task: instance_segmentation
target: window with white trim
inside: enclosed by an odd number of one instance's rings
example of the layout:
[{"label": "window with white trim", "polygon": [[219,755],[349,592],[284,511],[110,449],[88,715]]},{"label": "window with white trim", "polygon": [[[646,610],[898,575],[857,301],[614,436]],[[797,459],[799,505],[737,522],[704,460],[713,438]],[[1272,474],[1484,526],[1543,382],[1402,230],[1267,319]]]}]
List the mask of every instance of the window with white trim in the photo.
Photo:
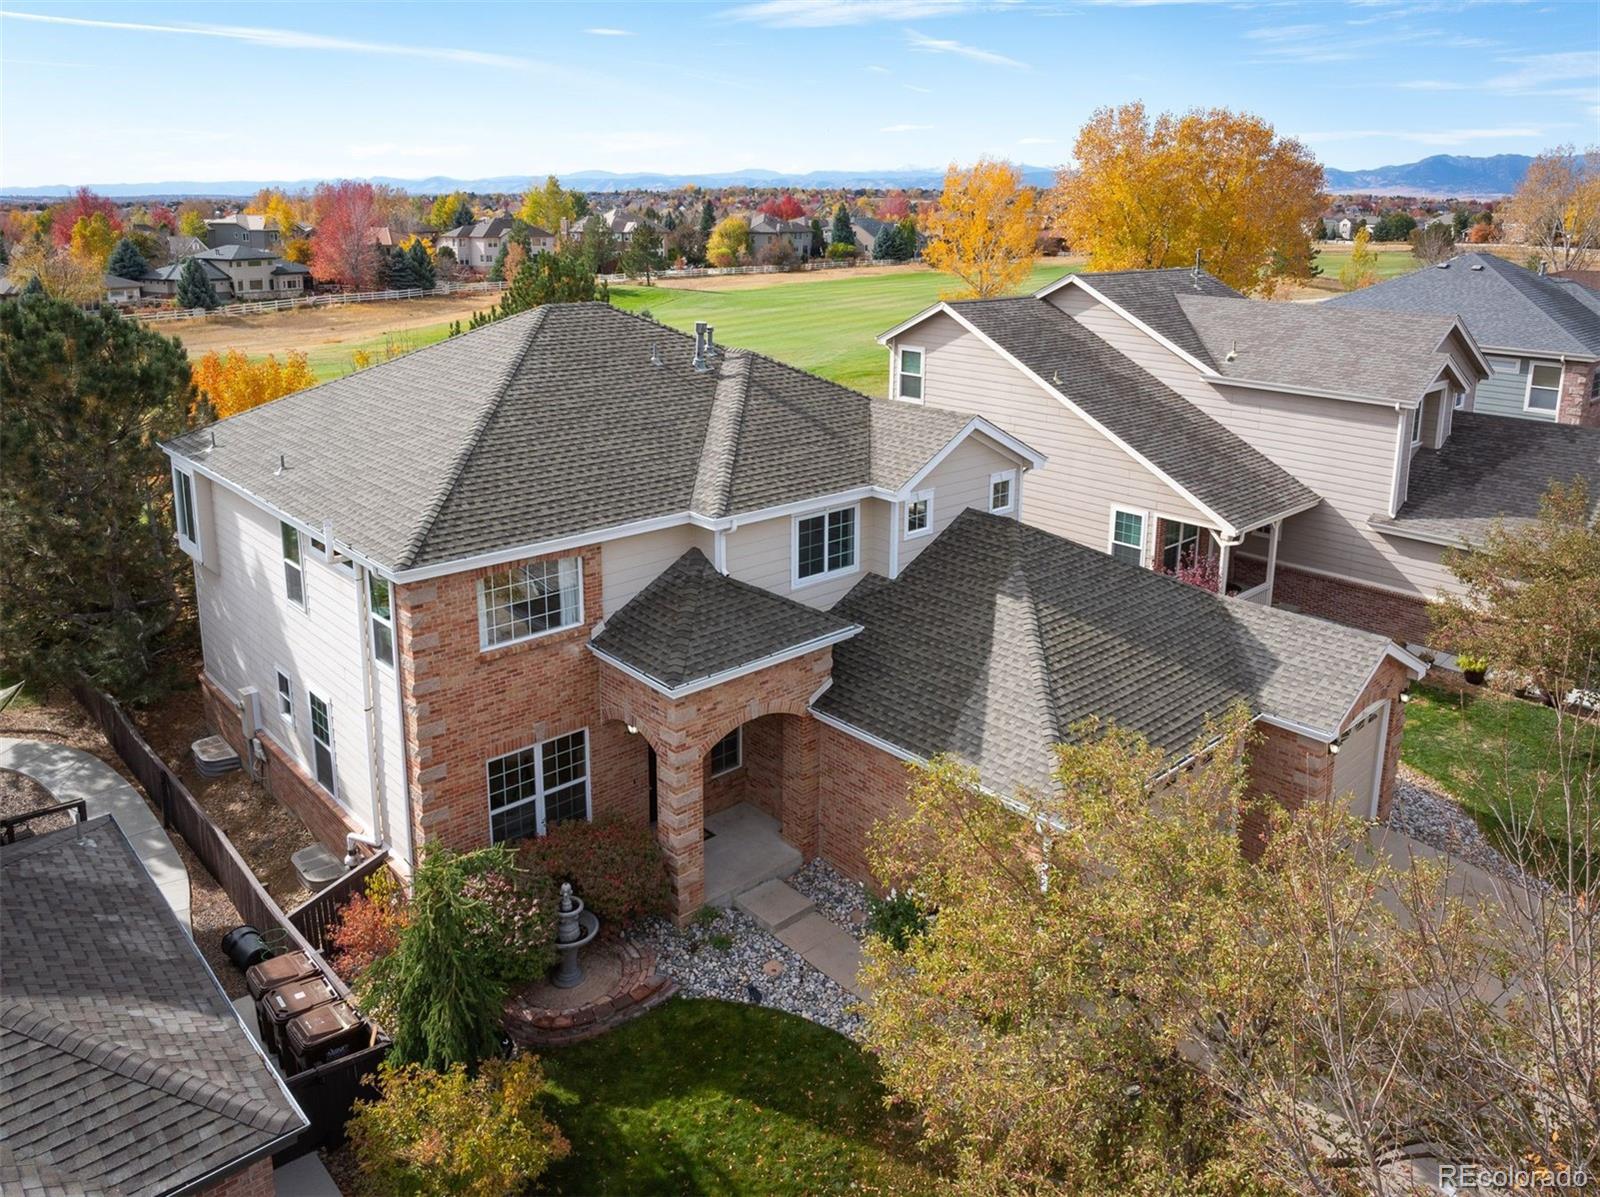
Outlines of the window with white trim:
[{"label": "window with white trim", "polygon": [[590,818],[588,777],[587,730],[583,729],[489,760],[486,768],[492,843],[544,834],[552,823]]},{"label": "window with white trim", "polygon": [[712,746],[709,755],[710,773],[713,778],[732,772],[742,766],[742,727],[735,729]]},{"label": "window with white trim", "polygon": [[797,583],[818,579],[831,574],[851,572],[856,568],[857,552],[857,507],[851,506],[800,518],[795,521],[795,572]]},{"label": "window with white trim", "polygon": [[1143,513],[1117,508],[1113,512],[1110,554],[1118,560],[1137,565],[1143,565],[1145,518]]},{"label": "window with white trim", "polygon": [[1465,402],[1466,394],[1465,390],[1452,390],[1452,406],[1454,410],[1463,410],[1465,406]]},{"label": "window with white trim", "polygon": [[294,719],[294,708],[293,685],[292,680],[289,675],[279,668],[276,672],[276,682],[278,707],[281,718],[292,724]]},{"label": "window with white trim", "polygon": [[302,552],[298,530],[286,523],[280,523],[280,531],[286,591],[288,600],[303,609],[306,604],[305,583]]},{"label": "window with white trim", "polygon": [[901,399],[921,403],[924,397],[925,353],[919,348],[902,346],[897,348],[898,363],[897,376],[897,396]]},{"label": "window with white trim", "polygon": [[314,693],[308,692],[308,700],[313,750],[313,772],[318,783],[331,795],[337,796],[333,732],[331,720],[331,703]]},{"label": "window with white trim", "polygon": [[196,505],[196,493],[193,475],[174,465],[173,470],[174,504],[174,519],[180,548],[189,555],[197,558],[201,556]]},{"label": "window with white trim", "polygon": [[906,503],[904,536],[909,539],[927,535],[932,529],[931,517],[932,513],[933,490],[926,490],[913,493]]},{"label": "window with white trim", "polygon": [[989,511],[996,514],[1010,513],[1015,508],[1015,471],[1002,471],[990,475],[990,488]]},{"label": "window with white trim", "polygon": [[383,665],[392,667],[394,662],[394,633],[390,582],[369,572],[368,580],[373,658]]},{"label": "window with white trim", "polygon": [[1161,563],[1165,570],[1175,572],[1181,565],[1191,565],[1197,562],[1203,529],[1196,525],[1166,520],[1159,522],[1161,534]]},{"label": "window with white trim", "polygon": [[582,561],[578,556],[521,565],[485,576],[479,586],[481,645],[486,649],[513,643],[575,626],[582,622]]},{"label": "window with white trim", "polygon": [[1410,443],[1412,447],[1420,446],[1422,440],[1424,420],[1424,405],[1420,404],[1412,411],[1410,433]]},{"label": "window with white trim", "polygon": [[1558,409],[1562,372],[1559,365],[1533,364],[1530,369],[1528,390],[1525,399],[1525,410],[1555,413]]}]

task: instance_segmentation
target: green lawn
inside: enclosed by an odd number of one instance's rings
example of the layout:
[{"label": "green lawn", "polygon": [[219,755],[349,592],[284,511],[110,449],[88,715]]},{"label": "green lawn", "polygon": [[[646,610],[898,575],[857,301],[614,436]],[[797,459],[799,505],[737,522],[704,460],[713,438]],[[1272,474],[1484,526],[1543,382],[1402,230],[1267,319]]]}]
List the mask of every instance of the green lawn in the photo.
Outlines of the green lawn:
[{"label": "green lawn", "polygon": [[917,1154],[911,1129],[885,1111],[873,1061],[848,1039],[806,1020],[769,1009],[708,1000],[676,1000],[596,1040],[547,1054],[543,1061],[554,1095],[550,1112],[572,1143],[572,1153],[541,1180],[544,1191],[563,1194],[722,1194],[929,1193],[936,1187],[933,1175]]},{"label": "green lawn", "polygon": [[[1560,792],[1553,772],[1555,714],[1549,708],[1482,690],[1464,694],[1419,683],[1413,687],[1407,708],[1401,758],[1408,766],[1436,780],[1462,803],[1490,838],[1499,838],[1503,812],[1510,808],[1523,821],[1534,811],[1559,843],[1564,837],[1555,821],[1561,819]],[[1587,736],[1590,757],[1600,757],[1600,725],[1578,723],[1579,733]]]},{"label": "green lawn", "polygon": [[[1376,256],[1375,268],[1378,279],[1382,281],[1415,271],[1425,265],[1412,254],[1409,243],[1374,243],[1369,246]],[[1319,253],[1317,261],[1325,277],[1337,279],[1339,272],[1348,261],[1351,250],[1350,243],[1341,243],[1336,246],[1321,243],[1317,247]]]},{"label": "green lawn", "polygon": [[[689,332],[698,319],[712,323],[718,343],[754,350],[871,395],[885,395],[888,387],[888,352],[875,341],[876,336],[938,300],[940,294],[959,285],[949,276],[930,272],[874,274],[870,268],[816,281],[785,283],[727,291],[702,291],[659,286],[612,286],[612,303],[627,311],[646,311],[667,325]],[[1067,265],[1052,263],[1037,265],[1021,291],[1034,290],[1068,272]]]},{"label": "green lawn", "polygon": [[389,347],[406,352],[424,347],[446,339],[450,326],[448,322],[384,334],[367,340],[341,344],[311,351],[307,355],[308,365],[320,383],[354,372],[353,358],[356,352],[363,351],[370,355],[372,365],[383,360]]}]

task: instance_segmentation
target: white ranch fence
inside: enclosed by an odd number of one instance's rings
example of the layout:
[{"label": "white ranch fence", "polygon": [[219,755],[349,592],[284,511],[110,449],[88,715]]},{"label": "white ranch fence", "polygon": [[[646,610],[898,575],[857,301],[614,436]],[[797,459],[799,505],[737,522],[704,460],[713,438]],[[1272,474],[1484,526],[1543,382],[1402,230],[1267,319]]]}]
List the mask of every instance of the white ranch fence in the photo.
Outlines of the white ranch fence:
[{"label": "white ranch fence", "polygon": [[302,308],[310,308],[448,296],[455,294],[496,293],[504,289],[505,283],[498,281],[475,281],[471,282],[442,282],[432,289],[415,288],[353,293],[339,293],[224,305],[215,308],[134,310],[130,314],[144,321],[158,323],[213,317],[240,316]]}]

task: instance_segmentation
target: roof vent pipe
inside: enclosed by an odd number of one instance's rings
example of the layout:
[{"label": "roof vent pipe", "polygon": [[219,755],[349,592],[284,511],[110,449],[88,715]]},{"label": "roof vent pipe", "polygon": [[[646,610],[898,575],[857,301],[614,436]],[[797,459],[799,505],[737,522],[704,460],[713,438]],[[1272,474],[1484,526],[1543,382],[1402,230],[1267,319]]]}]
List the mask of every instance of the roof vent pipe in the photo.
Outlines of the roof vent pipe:
[{"label": "roof vent pipe", "polygon": [[286,456],[280,452],[279,462],[274,472],[274,476],[281,476],[286,470]]},{"label": "roof vent pipe", "polygon": [[653,342],[650,349],[650,361],[652,365],[659,368],[663,365],[663,362],[659,346]]},{"label": "roof vent pipe", "polygon": [[695,326],[695,338],[692,362],[693,367],[696,371],[705,372],[709,370],[710,366],[707,359],[708,327],[706,321],[696,321]]},{"label": "roof vent pipe", "polygon": [[1229,351],[1225,356],[1225,360],[1230,363],[1236,360],[1238,356],[1237,347],[1237,343],[1236,338],[1231,342]]}]

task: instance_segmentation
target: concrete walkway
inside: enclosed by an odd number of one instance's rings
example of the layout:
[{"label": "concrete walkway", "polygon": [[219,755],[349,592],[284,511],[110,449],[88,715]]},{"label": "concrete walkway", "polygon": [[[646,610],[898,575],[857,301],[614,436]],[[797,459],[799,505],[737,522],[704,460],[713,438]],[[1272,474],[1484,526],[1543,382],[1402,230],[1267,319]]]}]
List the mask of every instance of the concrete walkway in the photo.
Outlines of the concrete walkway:
[{"label": "concrete walkway", "polygon": [[861,962],[860,947],[852,936],[816,910],[812,902],[783,881],[774,879],[739,894],[734,900],[736,906],[754,919],[760,926],[848,991],[858,996],[864,994],[858,979]]},{"label": "concrete walkway", "polygon": [[779,822],[749,803],[741,803],[704,817],[704,823],[708,834],[704,842],[705,905],[724,907],[731,905],[737,895],[771,879],[785,877],[796,871],[804,861],[800,852],[782,839]]},{"label": "concrete walkway", "polygon": [[0,738],[0,768],[27,776],[52,793],[56,802],[85,801],[88,818],[112,815],[183,926],[190,927],[190,888],[188,875],[181,858],[142,795],[114,769],[92,754],[59,744],[30,740]]}]

